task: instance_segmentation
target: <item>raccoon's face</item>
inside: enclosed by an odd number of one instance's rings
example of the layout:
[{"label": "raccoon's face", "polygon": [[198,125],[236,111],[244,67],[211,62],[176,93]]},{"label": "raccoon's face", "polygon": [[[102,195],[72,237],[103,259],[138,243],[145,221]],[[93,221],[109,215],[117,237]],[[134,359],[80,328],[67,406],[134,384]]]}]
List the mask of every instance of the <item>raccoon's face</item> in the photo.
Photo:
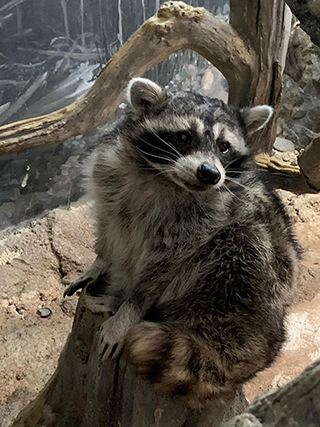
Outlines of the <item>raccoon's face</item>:
[{"label": "raccoon's face", "polygon": [[198,192],[214,190],[223,187],[227,178],[243,167],[243,163],[248,160],[249,150],[245,143],[245,138],[247,134],[262,128],[271,118],[273,111],[270,106],[261,106],[241,111],[216,99],[212,99],[190,92],[178,92],[174,94],[165,92],[155,83],[147,79],[138,78],[132,80],[129,84],[127,92],[127,101],[132,112],[125,128],[125,138],[131,145],[142,169],[161,179],[166,178],[191,192]]}]

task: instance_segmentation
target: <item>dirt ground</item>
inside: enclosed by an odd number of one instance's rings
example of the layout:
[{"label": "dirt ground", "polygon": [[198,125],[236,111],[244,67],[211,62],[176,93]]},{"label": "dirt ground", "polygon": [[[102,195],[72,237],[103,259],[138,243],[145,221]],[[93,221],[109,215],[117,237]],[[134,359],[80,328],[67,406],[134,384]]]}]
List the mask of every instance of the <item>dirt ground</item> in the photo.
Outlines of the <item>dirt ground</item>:
[{"label": "dirt ground", "polygon": [[[40,219],[24,224],[18,228],[6,230],[0,233],[0,343],[0,427],[9,427],[15,417],[24,406],[35,397],[53,373],[63,346],[70,331],[78,297],[63,299],[63,291],[66,283],[78,276],[94,260],[93,247],[93,226],[91,220],[89,203],[65,209],[56,209]],[[246,395],[250,401],[259,393],[282,385],[295,377],[309,364],[320,356],[320,195],[304,195],[298,197],[286,192],[280,192],[293,219],[298,238],[305,251],[304,258],[300,267],[300,279],[295,302],[288,320],[288,339],[280,357],[271,367],[260,374],[246,386]]]}]

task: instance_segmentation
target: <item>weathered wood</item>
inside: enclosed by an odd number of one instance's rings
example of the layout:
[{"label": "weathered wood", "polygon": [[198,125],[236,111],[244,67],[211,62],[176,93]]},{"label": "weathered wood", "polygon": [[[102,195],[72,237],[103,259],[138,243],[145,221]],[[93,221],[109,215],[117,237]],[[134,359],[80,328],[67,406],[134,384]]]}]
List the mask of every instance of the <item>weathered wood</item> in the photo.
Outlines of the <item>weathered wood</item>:
[{"label": "weathered wood", "polygon": [[255,58],[254,52],[247,49],[244,42],[230,25],[219,20],[203,8],[195,8],[187,5],[182,2],[166,2],[160,8],[158,14],[145,22],[130,38],[106,65],[100,73],[95,83],[85,96],[69,106],[45,116],[33,118],[0,127],[0,155],[10,154],[28,149],[64,141],[74,136],[82,134],[104,124],[109,120],[122,99],[123,92],[129,80],[135,76],[140,76],[173,53],[181,49],[193,49],[206,58],[222,72],[229,82],[230,100],[236,105],[247,105],[248,93],[254,93],[252,86],[254,80]]},{"label": "weathered wood", "polygon": [[19,414],[12,427],[40,426],[45,427],[97,427],[101,426],[144,427],[218,427],[223,422],[244,411],[247,405],[245,398],[240,390],[225,405],[198,411],[188,409],[179,401],[171,398],[163,393],[154,391],[147,383],[135,375],[126,361],[125,353],[119,361],[101,362],[99,358],[98,349],[99,327],[107,317],[93,314],[83,306],[82,298],[80,297],[72,331],[65,347],[60,357],[57,369],[50,381],[33,402],[32,402]]},{"label": "weathered wood", "polygon": [[276,122],[278,111],[278,107],[281,95],[282,87],[282,77],[284,69],[286,54],[288,46],[291,26],[291,13],[284,1],[280,0],[263,1],[247,0],[230,0],[230,23],[242,38],[246,40],[246,45],[256,53],[256,60],[254,73],[255,79],[253,85],[254,92],[248,94],[247,105],[251,105],[268,104],[275,108],[275,115],[272,122],[260,132],[254,134],[251,139],[251,144],[254,148],[256,152],[263,152],[270,153],[276,136]]},{"label": "weathered wood", "polygon": [[[317,189],[310,185],[306,175],[302,172],[298,166],[294,166],[266,155],[261,154],[255,157],[256,164],[260,170],[266,173],[269,181],[273,187],[273,188],[286,190],[297,194],[318,193]],[[319,180],[319,173],[318,178]]]}]

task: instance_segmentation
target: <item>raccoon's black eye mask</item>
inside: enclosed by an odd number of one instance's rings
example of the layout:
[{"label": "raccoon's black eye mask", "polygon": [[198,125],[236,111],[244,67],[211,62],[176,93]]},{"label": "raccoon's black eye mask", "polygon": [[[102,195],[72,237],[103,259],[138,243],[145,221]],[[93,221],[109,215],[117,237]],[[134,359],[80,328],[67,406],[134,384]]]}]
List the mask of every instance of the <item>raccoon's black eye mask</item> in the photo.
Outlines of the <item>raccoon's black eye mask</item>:
[{"label": "raccoon's black eye mask", "polygon": [[191,130],[182,130],[177,132],[159,131],[146,131],[134,142],[134,146],[149,160],[154,163],[166,164],[176,160],[185,155],[192,153],[199,145],[199,137],[195,131]]}]

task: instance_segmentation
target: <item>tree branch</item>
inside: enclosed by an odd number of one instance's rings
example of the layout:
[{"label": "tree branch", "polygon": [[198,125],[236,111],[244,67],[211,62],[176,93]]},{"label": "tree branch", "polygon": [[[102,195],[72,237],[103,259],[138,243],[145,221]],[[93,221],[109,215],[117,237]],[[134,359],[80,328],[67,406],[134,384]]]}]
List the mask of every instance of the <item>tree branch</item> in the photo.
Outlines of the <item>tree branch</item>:
[{"label": "tree branch", "polygon": [[142,75],[171,54],[181,49],[193,49],[209,60],[213,64],[223,73],[229,82],[230,98],[232,102],[237,105],[244,104],[249,92],[254,88],[253,73],[255,57],[253,53],[249,51],[234,29],[228,24],[221,21],[202,8],[194,8],[181,2],[166,2],[160,8],[158,14],[145,22],[130,38],[106,65],[99,75],[95,83],[85,96],[67,107],[42,117],[37,117],[7,125],[0,128],[0,155],[11,154],[24,150],[64,141],[74,136],[82,134],[106,123],[110,118],[121,101],[123,92],[128,82],[132,77]]}]

